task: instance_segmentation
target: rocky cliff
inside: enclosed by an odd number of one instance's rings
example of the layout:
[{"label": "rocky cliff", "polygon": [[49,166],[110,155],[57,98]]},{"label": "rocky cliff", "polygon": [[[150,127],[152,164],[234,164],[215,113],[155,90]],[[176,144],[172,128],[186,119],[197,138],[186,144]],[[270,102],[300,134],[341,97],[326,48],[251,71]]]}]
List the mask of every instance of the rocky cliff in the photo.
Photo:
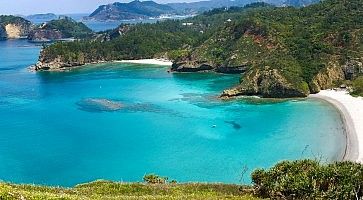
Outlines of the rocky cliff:
[{"label": "rocky cliff", "polygon": [[27,39],[33,42],[48,42],[62,39],[63,37],[62,33],[58,30],[50,29],[52,30],[42,29],[35,29],[29,32]]},{"label": "rocky cliff", "polygon": [[330,89],[336,87],[339,82],[345,80],[345,77],[344,73],[343,68],[336,63],[329,63],[328,67],[322,70],[316,75],[314,77],[312,81],[309,85],[312,94],[313,93],[317,93],[321,91],[319,90]]},{"label": "rocky cliff", "polygon": [[267,66],[261,69],[256,68],[247,72],[242,79],[240,85],[234,88],[223,91],[221,98],[225,98],[225,99],[238,96],[246,95],[255,95],[268,98],[278,98],[301,97],[306,97],[309,93],[309,89],[307,85],[303,83],[294,83],[288,80],[283,76],[279,70],[271,68]]},{"label": "rocky cliff", "polygon": [[4,15],[0,16],[0,37],[4,39],[13,39],[26,38],[29,32],[32,28],[32,26],[31,22],[20,17],[10,16],[2,16]]}]

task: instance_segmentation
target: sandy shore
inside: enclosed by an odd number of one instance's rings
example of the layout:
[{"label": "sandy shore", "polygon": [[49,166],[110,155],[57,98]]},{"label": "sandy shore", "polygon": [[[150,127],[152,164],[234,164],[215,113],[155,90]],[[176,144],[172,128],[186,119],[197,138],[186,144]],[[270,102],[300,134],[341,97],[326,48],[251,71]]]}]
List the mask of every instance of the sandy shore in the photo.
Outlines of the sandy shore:
[{"label": "sandy shore", "polygon": [[340,112],[345,125],[347,137],[347,145],[344,158],[342,159],[363,163],[363,97],[353,97],[346,91],[324,90],[317,94],[310,95],[311,98],[317,98],[322,99],[334,105]]},{"label": "sandy shore", "polygon": [[156,65],[171,66],[172,64],[172,62],[168,60],[160,59],[141,59],[139,60],[128,60],[116,61],[114,62],[125,63],[142,64],[151,64]]}]

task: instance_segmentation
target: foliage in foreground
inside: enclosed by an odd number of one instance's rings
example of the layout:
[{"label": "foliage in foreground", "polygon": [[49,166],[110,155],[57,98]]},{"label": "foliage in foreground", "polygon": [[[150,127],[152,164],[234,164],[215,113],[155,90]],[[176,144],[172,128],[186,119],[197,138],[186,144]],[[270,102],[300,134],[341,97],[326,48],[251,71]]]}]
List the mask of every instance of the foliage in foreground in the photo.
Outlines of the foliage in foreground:
[{"label": "foliage in foreground", "polygon": [[339,162],[331,164],[320,164],[319,162],[310,160],[301,160],[297,161],[284,161],[267,170],[258,169],[252,173],[253,187],[230,184],[220,184],[192,183],[178,184],[174,181],[168,182],[168,178],[152,174],[144,176],[144,183],[121,183],[101,180],[90,183],[78,185],[72,188],[67,188],[0,183],[0,199],[97,199],[206,199],[228,199],[257,200],[262,198],[291,200],[294,199],[340,199],[344,200],[355,199],[362,199],[363,195],[363,165],[351,162]]},{"label": "foliage in foreground", "polygon": [[256,170],[252,175],[252,179],[254,183],[254,188],[255,192],[258,196],[275,199],[342,199],[346,200],[351,199],[361,199],[363,196],[363,165],[351,162],[343,162],[325,165],[320,164],[316,161],[308,160],[303,160],[299,161],[286,161],[280,163],[268,170]]},{"label": "foliage in foreground", "polygon": [[163,199],[167,200],[172,199],[209,199],[213,200],[226,199],[255,200],[259,199],[254,197],[245,189],[241,189],[241,186],[236,185],[218,184],[201,184],[197,183],[179,184],[154,184],[132,183],[120,183],[108,181],[97,181],[95,182],[78,185],[73,188],[63,188],[27,185],[19,185],[3,183],[0,183],[0,199],[12,200],[13,199],[65,199],[73,200],[80,199],[84,200],[93,199],[91,200],[112,199]]}]

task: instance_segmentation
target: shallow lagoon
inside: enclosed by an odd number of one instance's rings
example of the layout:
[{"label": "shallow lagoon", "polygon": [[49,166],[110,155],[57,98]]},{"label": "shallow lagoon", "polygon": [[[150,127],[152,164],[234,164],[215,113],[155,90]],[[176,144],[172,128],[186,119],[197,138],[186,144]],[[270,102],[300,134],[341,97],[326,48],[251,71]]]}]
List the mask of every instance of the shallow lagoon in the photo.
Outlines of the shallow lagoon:
[{"label": "shallow lagoon", "polygon": [[[166,67],[130,64],[106,64],[75,69],[69,72],[30,72],[25,68],[37,60],[39,48],[24,41],[0,41],[0,179],[18,183],[31,183],[68,186],[101,178],[122,181],[141,181],[145,173],[156,173],[182,182],[197,181],[209,182],[250,183],[249,172],[258,167],[268,167],[284,159],[314,158],[324,161],[340,160],[345,147],[345,137],[339,113],[329,104],[316,100],[288,101],[258,104],[246,100],[230,101],[221,101],[216,98],[222,90],[238,83],[239,76],[208,73],[194,74],[168,74]],[[241,175],[246,166],[248,170],[245,177],[241,179]]]}]

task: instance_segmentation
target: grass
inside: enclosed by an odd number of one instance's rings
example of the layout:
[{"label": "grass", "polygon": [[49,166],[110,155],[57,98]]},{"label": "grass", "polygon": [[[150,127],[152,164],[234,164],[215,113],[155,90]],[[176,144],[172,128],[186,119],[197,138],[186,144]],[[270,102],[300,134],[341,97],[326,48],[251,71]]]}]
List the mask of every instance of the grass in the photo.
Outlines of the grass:
[{"label": "grass", "polygon": [[259,200],[251,194],[251,188],[238,185],[226,184],[207,184],[197,183],[175,184],[155,184],[133,183],[122,183],[100,180],[94,182],[78,185],[72,188],[51,187],[31,185],[24,185],[5,183],[0,183],[0,200],[4,199],[5,200],[19,199],[23,200],[54,199],[59,199],[68,200],[79,199],[86,200],[90,199],[94,200],[109,199],[162,199],[160,200],[167,199],[209,199],[213,200],[226,199],[253,200]]}]

